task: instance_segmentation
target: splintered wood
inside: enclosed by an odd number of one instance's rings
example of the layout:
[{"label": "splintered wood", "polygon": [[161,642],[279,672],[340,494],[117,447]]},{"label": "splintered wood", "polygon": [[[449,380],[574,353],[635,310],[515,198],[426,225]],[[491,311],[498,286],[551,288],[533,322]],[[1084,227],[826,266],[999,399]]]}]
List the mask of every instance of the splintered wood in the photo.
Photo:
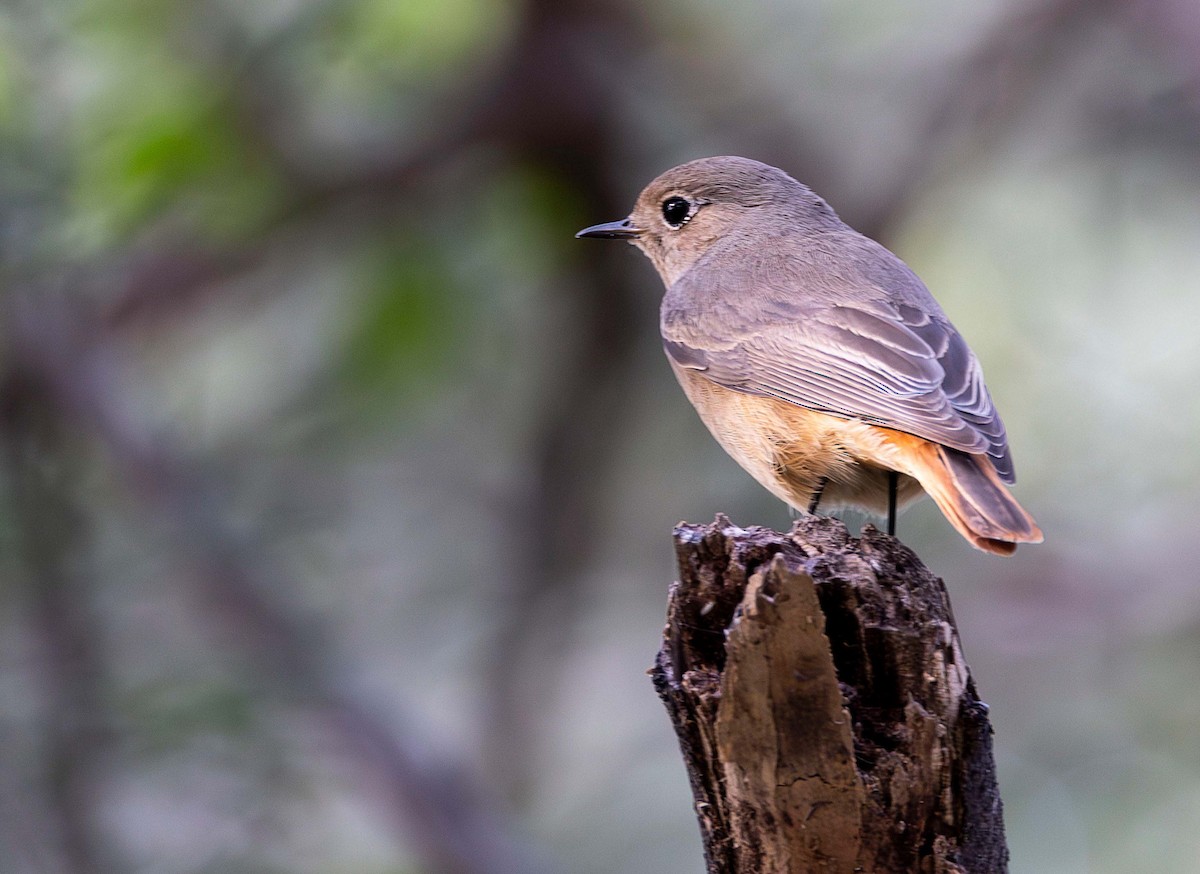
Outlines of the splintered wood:
[{"label": "splintered wood", "polygon": [[676,728],[692,788],[710,874],[799,874],[803,872],[909,872],[991,874],[1008,870],[1001,801],[996,784],[987,709],[978,699],[961,650],[944,585],[902,543],[868,527],[860,540],[851,538],[839,520],[805,516],[787,535],[761,528],[740,529],[720,515],[710,526],[682,525],[674,532],[681,579],[671,587],[666,628],[652,677]]}]

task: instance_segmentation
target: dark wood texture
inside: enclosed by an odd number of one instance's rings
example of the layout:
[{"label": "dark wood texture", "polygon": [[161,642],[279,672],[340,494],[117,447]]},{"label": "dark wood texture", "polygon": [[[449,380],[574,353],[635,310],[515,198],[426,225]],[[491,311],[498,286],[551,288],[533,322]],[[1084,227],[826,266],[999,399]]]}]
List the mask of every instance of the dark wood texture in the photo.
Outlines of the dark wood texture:
[{"label": "dark wood texture", "polygon": [[710,526],[681,525],[674,534],[681,579],[670,588],[667,625],[652,677],[676,728],[692,788],[710,874],[785,872],[1005,872],[1008,858],[986,706],[979,700],[963,656],[944,585],[902,543],[869,527],[855,540],[838,520],[812,516],[801,519],[787,535],[761,528],[738,528],[721,515]]}]

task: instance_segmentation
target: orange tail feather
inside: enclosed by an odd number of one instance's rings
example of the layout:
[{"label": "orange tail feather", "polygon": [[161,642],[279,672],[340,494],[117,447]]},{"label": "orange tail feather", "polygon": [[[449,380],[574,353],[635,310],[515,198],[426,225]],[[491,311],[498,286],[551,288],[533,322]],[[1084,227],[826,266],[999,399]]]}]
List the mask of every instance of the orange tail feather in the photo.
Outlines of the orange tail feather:
[{"label": "orange tail feather", "polygon": [[922,441],[921,451],[909,455],[914,469],[908,472],[917,479],[953,526],[978,549],[1000,555],[1012,555],[1019,543],[1040,543],[1044,536],[1034,520],[1009,493],[987,456],[970,454],[935,444]]}]

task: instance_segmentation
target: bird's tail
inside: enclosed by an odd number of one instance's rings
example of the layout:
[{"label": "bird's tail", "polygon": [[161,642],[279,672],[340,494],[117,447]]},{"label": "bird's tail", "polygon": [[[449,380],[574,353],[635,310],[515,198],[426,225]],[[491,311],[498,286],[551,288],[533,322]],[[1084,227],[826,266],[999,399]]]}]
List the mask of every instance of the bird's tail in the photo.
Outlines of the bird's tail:
[{"label": "bird's tail", "polygon": [[974,455],[932,443],[925,443],[915,462],[913,474],[953,526],[978,549],[1000,555],[1014,554],[1018,543],[1040,543],[1044,536],[1034,520],[1009,493],[986,455]]}]

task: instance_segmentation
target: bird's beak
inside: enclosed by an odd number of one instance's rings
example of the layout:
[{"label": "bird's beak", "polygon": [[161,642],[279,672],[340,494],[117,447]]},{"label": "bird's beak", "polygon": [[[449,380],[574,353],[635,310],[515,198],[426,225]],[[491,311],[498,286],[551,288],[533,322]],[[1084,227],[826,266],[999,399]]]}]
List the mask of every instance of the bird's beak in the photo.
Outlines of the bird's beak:
[{"label": "bird's beak", "polygon": [[576,234],[576,238],[586,238],[634,239],[641,235],[643,231],[632,224],[629,218],[622,220],[599,224],[585,228]]}]

